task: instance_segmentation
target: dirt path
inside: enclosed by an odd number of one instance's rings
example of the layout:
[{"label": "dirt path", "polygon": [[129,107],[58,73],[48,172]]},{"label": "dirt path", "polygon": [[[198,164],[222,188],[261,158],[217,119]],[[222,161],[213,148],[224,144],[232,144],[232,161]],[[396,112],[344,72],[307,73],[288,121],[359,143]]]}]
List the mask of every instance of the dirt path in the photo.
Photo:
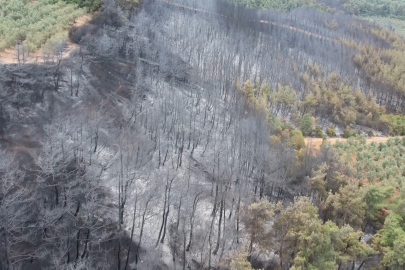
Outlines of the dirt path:
[{"label": "dirt path", "polygon": [[[307,137],[304,139],[307,147],[308,148],[312,148],[312,149],[317,151],[321,148],[323,141],[323,139],[321,138],[311,138]],[[366,143],[377,142],[387,142],[388,140],[389,139],[394,137],[372,137],[366,139]],[[345,142],[348,140],[344,138],[328,138],[327,141],[328,142],[332,144],[334,144],[339,141],[341,142]]]},{"label": "dirt path", "polygon": [[[15,47],[11,47],[1,52],[0,53],[0,64],[17,64],[18,62],[16,55],[16,51]],[[41,63],[43,60],[43,54],[41,49],[36,50],[38,51],[29,54],[24,63]],[[64,50],[62,54],[62,58],[65,58],[69,56],[71,52],[79,48],[77,44],[67,40]],[[91,14],[86,14],[77,18],[71,25],[78,27],[82,26],[88,23],[91,19]]]}]

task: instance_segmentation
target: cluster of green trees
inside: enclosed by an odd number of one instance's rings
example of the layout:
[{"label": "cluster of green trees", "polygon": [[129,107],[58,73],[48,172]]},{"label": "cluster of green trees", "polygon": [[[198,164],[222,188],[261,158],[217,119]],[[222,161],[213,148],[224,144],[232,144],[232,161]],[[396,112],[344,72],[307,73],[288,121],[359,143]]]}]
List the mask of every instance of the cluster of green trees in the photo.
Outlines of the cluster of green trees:
[{"label": "cluster of green trees", "polygon": [[347,167],[352,176],[362,182],[378,184],[384,181],[385,185],[389,184],[396,187],[401,188],[405,185],[405,156],[405,137],[401,138],[397,137],[389,139],[387,143],[379,143],[373,142],[370,144],[366,144],[365,138],[350,138],[346,143],[338,142],[335,145],[336,150],[343,162]]},{"label": "cluster of green trees", "polygon": [[376,22],[377,24],[386,28],[394,31],[403,36],[405,34],[404,30],[405,20],[405,2],[401,0],[340,0],[343,4],[342,6],[347,12],[367,18],[368,20]]},{"label": "cluster of green trees", "polygon": [[[354,61],[364,75],[369,77],[373,84],[381,83],[385,86],[384,91],[376,89],[375,94],[376,97],[386,103],[387,108],[393,111],[398,110],[403,110],[402,106],[405,95],[405,78],[401,75],[405,69],[403,48],[405,48],[405,42],[398,42],[397,45],[400,48],[390,49],[383,49],[366,45],[359,45],[357,47],[361,52],[355,56]],[[387,41],[393,44],[394,40],[388,38]]]},{"label": "cluster of green trees", "polygon": [[388,133],[392,136],[396,136],[398,135],[405,136],[405,117],[402,115],[385,114],[381,116],[381,120],[386,126],[388,130]]},{"label": "cluster of green trees", "polygon": [[367,17],[367,20],[374,22],[381,26],[386,28],[399,34],[400,36],[405,37],[405,20],[402,20],[394,18],[381,17],[375,16],[370,16],[372,17]]},{"label": "cluster of green trees", "polygon": [[366,80],[378,104],[383,105],[385,110],[392,114],[383,114],[380,118],[380,124],[378,129],[385,129],[391,135],[405,135],[405,120],[403,116],[405,105],[405,78],[403,75],[405,71],[405,42],[403,38],[393,32],[384,29],[370,28],[368,30],[371,35],[375,36],[389,44],[390,46],[383,48],[376,46],[360,43],[351,42],[346,40],[342,40],[343,44],[356,48],[358,52],[354,57],[354,62],[358,70],[358,74]]},{"label": "cluster of green trees", "polygon": [[344,4],[343,3],[344,8],[353,14],[364,16],[377,16],[397,18],[401,19],[405,19],[405,2],[401,0],[343,0]]},{"label": "cluster of green trees", "polygon": [[38,48],[51,38],[65,31],[69,28],[69,22],[71,22],[81,15],[86,13],[85,9],[79,9],[76,5],[70,4],[60,1],[56,3],[52,0],[39,0],[35,1],[21,0],[0,1],[0,51],[14,45],[18,42],[23,42],[32,51]]},{"label": "cluster of green trees", "polygon": [[[329,158],[314,169],[308,181],[308,187],[311,192],[311,200],[307,197],[298,197],[287,207],[264,200],[250,205],[243,219],[249,238],[248,251],[257,250],[266,252],[272,250],[279,255],[280,270],[287,266],[291,269],[339,269],[342,265],[365,266],[374,269],[403,269],[405,265],[405,213],[403,209],[405,205],[404,178],[405,170],[403,156],[405,152],[405,139],[396,138],[384,143],[366,144],[364,137],[350,138],[346,143],[337,143],[334,147],[327,144],[322,147],[320,155],[328,153]],[[244,265],[243,258],[238,252],[232,260],[233,269],[251,269],[238,267]],[[362,241],[362,235],[371,226],[376,232],[369,241]],[[379,258],[378,263],[368,258],[373,255]]]},{"label": "cluster of green trees", "polygon": [[[291,119],[300,129],[305,136],[323,137],[324,135],[320,127],[316,125],[317,120],[314,116],[323,118],[328,117],[335,123],[344,127],[357,123],[365,126],[386,128],[386,126],[380,123],[383,119],[388,123],[390,116],[380,119],[380,115],[384,115],[385,111],[384,107],[378,105],[372,95],[367,96],[359,90],[354,91],[350,86],[344,84],[336,73],[331,73],[325,78],[321,76],[320,68],[316,64],[309,67],[310,73],[304,73],[301,77],[305,90],[299,95],[291,86],[278,84],[277,87],[271,88],[269,84],[263,84],[259,86],[247,80],[240,89],[251,103],[258,109],[272,115],[290,116]],[[328,135],[334,135],[331,129]],[[400,130],[396,127],[395,131]]]},{"label": "cluster of green trees", "polygon": [[365,221],[379,229],[377,233],[373,238],[372,245],[377,252],[381,255],[381,264],[392,269],[403,269],[405,265],[404,243],[405,229],[404,222],[405,214],[404,210],[405,200],[405,194],[404,190],[405,176],[404,158],[405,150],[405,139],[395,138],[391,139],[386,143],[376,143],[366,144],[364,138],[349,139],[346,143],[337,143],[335,147],[339,156],[346,167],[346,174],[353,179],[359,184],[359,191],[357,197],[362,199],[365,204]]},{"label": "cluster of green trees", "polygon": [[[299,197],[289,206],[284,208],[279,204],[271,203],[265,200],[250,205],[244,221],[249,237],[249,250],[255,245],[256,249],[265,250],[275,250],[279,257],[279,269],[285,269],[286,265],[290,269],[336,269],[339,265],[350,262],[352,263],[358,260],[364,260],[373,252],[371,247],[364,243],[358,240],[362,234],[360,230],[353,229],[349,224],[339,225],[329,220],[325,222],[318,216],[319,208],[313,205],[307,197]],[[274,225],[268,226],[270,222]]]},{"label": "cluster of green trees", "polygon": [[[300,128],[305,136],[323,137],[322,129],[316,126],[317,118],[326,118],[345,129],[348,137],[355,135],[349,127],[354,124],[378,130],[393,136],[405,136],[405,118],[401,113],[402,101],[401,97],[405,97],[405,85],[404,78],[401,74],[405,71],[405,62],[401,62],[402,56],[394,60],[392,55],[392,62],[386,62],[382,56],[378,56],[379,61],[373,61],[366,57],[370,50],[365,49],[366,54],[359,54],[353,59],[365,73],[375,76],[370,79],[376,82],[392,85],[387,88],[378,88],[373,92],[365,93],[344,82],[337,72],[326,74],[318,64],[308,64],[305,72],[300,75],[301,88],[296,90],[290,85],[277,84],[273,87],[266,83],[247,81],[242,85],[238,84],[238,88],[257,109],[266,113],[290,118],[295,125]],[[333,135],[334,131],[330,130],[329,135]],[[396,114],[387,113],[387,109]],[[393,68],[384,68],[380,65]]]},{"label": "cluster of green trees", "polygon": [[321,117],[327,116],[331,116],[334,122],[343,126],[348,126],[357,122],[363,122],[362,124],[368,126],[372,124],[372,121],[377,119],[384,111],[382,107],[378,105],[372,95],[366,95],[358,89],[354,89],[349,85],[345,84],[337,73],[331,73],[325,76],[319,66],[315,65],[309,66],[308,71],[301,76],[301,80],[305,90],[302,95],[302,101],[298,105],[300,111]]}]

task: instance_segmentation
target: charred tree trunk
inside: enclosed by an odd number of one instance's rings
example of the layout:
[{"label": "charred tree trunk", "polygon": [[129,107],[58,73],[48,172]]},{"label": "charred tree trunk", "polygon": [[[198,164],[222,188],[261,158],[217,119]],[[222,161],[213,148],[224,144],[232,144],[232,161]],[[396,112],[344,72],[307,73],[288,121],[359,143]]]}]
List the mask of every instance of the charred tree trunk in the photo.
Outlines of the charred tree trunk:
[{"label": "charred tree trunk", "polygon": [[137,198],[136,196],[134,209],[133,216],[133,220],[132,224],[130,240],[128,245],[127,252],[127,256],[125,264],[124,270],[126,270],[128,266],[129,260],[133,239],[135,224],[136,211],[137,205]]},{"label": "charred tree trunk", "polygon": [[220,212],[219,210],[220,216],[219,214],[218,231],[218,235],[215,250],[214,248],[213,254],[216,255],[219,249],[221,236],[221,232],[222,218],[223,215],[222,214],[224,205],[224,201],[222,198],[220,206]]},{"label": "charred tree trunk", "polygon": [[88,243],[90,235],[90,228],[87,228],[87,232],[86,236],[85,245],[81,258],[82,260],[85,256],[87,252],[88,254]]}]

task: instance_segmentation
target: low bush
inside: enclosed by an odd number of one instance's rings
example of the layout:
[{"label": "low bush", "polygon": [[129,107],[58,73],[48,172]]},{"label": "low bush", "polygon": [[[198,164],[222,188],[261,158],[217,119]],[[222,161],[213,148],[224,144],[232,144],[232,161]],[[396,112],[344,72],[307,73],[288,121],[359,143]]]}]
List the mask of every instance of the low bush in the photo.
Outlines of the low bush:
[{"label": "low bush", "polygon": [[386,125],[389,135],[394,136],[399,135],[404,136],[405,134],[405,117],[400,115],[387,114],[382,116],[381,116],[380,120]]},{"label": "low bush", "polygon": [[357,133],[355,130],[348,127],[346,127],[344,131],[343,136],[345,138],[354,137],[358,134]]},{"label": "low bush", "polygon": [[335,127],[327,127],[326,132],[329,137],[334,137],[336,136],[336,132],[334,128]]},{"label": "low bush", "polygon": [[313,132],[313,136],[319,138],[324,138],[325,136],[320,126],[316,126],[316,127]]},{"label": "low bush", "polygon": [[315,121],[313,117],[309,114],[304,114],[301,120],[300,127],[300,129],[305,137],[306,136],[312,135],[313,131],[313,126]]}]

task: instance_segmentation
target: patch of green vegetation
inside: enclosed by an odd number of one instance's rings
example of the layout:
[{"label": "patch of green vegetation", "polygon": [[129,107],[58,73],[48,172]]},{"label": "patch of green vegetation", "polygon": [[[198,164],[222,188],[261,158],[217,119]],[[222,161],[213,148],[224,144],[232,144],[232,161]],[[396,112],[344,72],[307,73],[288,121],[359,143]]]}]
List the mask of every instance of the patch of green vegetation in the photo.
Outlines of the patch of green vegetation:
[{"label": "patch of green vegetation", "polygon": [[313,131],[313,136],[319,138],[324,138],[325,136],[320,126],[316,126],[314,130]]},{"label": "patch of green vegetation", "polygon": [[404,174],[405,176],[405,139],[397,137],[391,138],[385,143],[379,143],[373,142],[367,145],[365,138],[361,136],[354,138],[350,138],[345,142],[338,142],[335,144],[335,148],[341,158],[342,163],[346,165],[348,168],[349,175],[355,177],[361,182],[380,184],[385,181],[386,186],[393,186],[401,189],[404,187],[405,181]]},{"label": "patch of green vegetation", "polygon": [[336,132],[334,128],[335,127],[328,127],[326,131],[326,132],[329,137],[334,137],[336,136]]},{"label": "patch of green vegetation", "polygon": [[387,29],[395,32],[400,35],[400,36],[405,37],[405,20],[402,20],[393,18],[389,18],[378,16],[373,16],[371,17],[367,17],[366,19],[370,21],[374,22],[383,27],[387,28]]},{"label": "patch of green vegetation", "polygon": [[312,134],[313,130],[313,126],[315,122],[315,119],[309,114],[304,114],[300,122],[300,128],[304,136],[309,136]]},{"label": "patch of green vegetation", "polygon": [[401,115],[386,114],[382,116],[381,116],[380,120],[384,122],[386,125],[388,129],[388,133],[392,136],[397,136],[399,135],[404,136],[405,134],[405,117]]},{"label": "patch of green vegetation", "polygon": [[[242,86],[238,84],[238,89],[247,99],[252,106],[258,110],[270,114],[279,115],[283,117],[290,115],[291,122],[302,131],[303,135],[307,136],[323,138],[324,134],[320,128],[316,128],[317,121],[316,117],[328,115],[329,119],[341,127],[346,127],[343,136],[346,138],[358,135],[353,129],[349,128],[355,124],[380,131],[391,136],[405,135],[405,116],[391,114],[387,114],[385,106],[378,105],[375,98],[372,94],[365,94],[359,90],[345,84],[336,71],[326,75],[317,64],[309,64],[306,72],[301,75],[301,82],[307,90],[307,95],[301,96],[289,85],[283,85],[279,84],[275,87],[271,87],[267,83],[259,85],[248,80]],[[328,136],[332,137],[336,136],[336,131],[332,128],[328,128],[326,132]],[[395,76],[390,77],[385,73],[382,75],[394,82]],[[376,63],[383,65],[382,60],[373,62],[376,66]],[[403,87],[399,83],[398,87]]]},{"label": "patch of green vegetation", "polygon": [[346,10],[353,14],[363,16],[365,17],[376,16],[394,18],[405,20],[405,2],[402,0],[343,0],[344,3],[343,6]]},{"label": "patch of green vegetation", "polygon": [[78,17],[86,13],[86,9],[82,9],[75,5],[60,1],[55,3],[53,0],[39,0],[35,1],[21,0],[0,0],[0,51],[14,45],[18,42],[22,42],[27,46],[29,50],[33,51],[50,40],[54,40],[57,38],[66,38],[70,22],[74,21]]},{"label": "patch of green vegetation", "polygon": [[[346,206],[343,219],[347,218],[348,209],[353,212],[360,207],[361,212],[357,212],[356,217],[362,216],[361,224],[373,224],[373,226],[380,229],[373,237],[372,242],[372,246],[376,252],[381,253],[380,267],[389,267],[393,269],[403,269],[405,265],[404,245],[405,233],[404,221],[405,213],[403,210],[405,205],[405,194],[404,190],[405,176],[404,158],[405,150],[405,138],[398,137],[390,139],[385,143],[375,143],[367,144],[364,137],[359,136],[355,138],[351,138],[345,142],[337,142],[334,147],[344,169],[344,178],[340,178],[347,180],[342,184],[348,187],[353,187],[352,192],[348,192],[343,188],[338,196],[329,193],[326,202],[331,201],[326,207],[331,207],[332,212],[337,210],[333,207]],[[351,202],[344,197],[349,198],[351,197],[355,199]]]},{"label": "patch of green vegetation", "polygon": [[393,31],[394,31],[405,38],[405,1],[399,0],[343,0],[344,4],[343,5],[344,9],[353,14],[361,16],[366,18],[367,20],[375,22],[381,26]]},{"label": "patch of green vegetation", "polygon": [[344,138],[355,137],[357,134],[358,133],[354,130],[348,127],[344,130],[343,136]]}]

